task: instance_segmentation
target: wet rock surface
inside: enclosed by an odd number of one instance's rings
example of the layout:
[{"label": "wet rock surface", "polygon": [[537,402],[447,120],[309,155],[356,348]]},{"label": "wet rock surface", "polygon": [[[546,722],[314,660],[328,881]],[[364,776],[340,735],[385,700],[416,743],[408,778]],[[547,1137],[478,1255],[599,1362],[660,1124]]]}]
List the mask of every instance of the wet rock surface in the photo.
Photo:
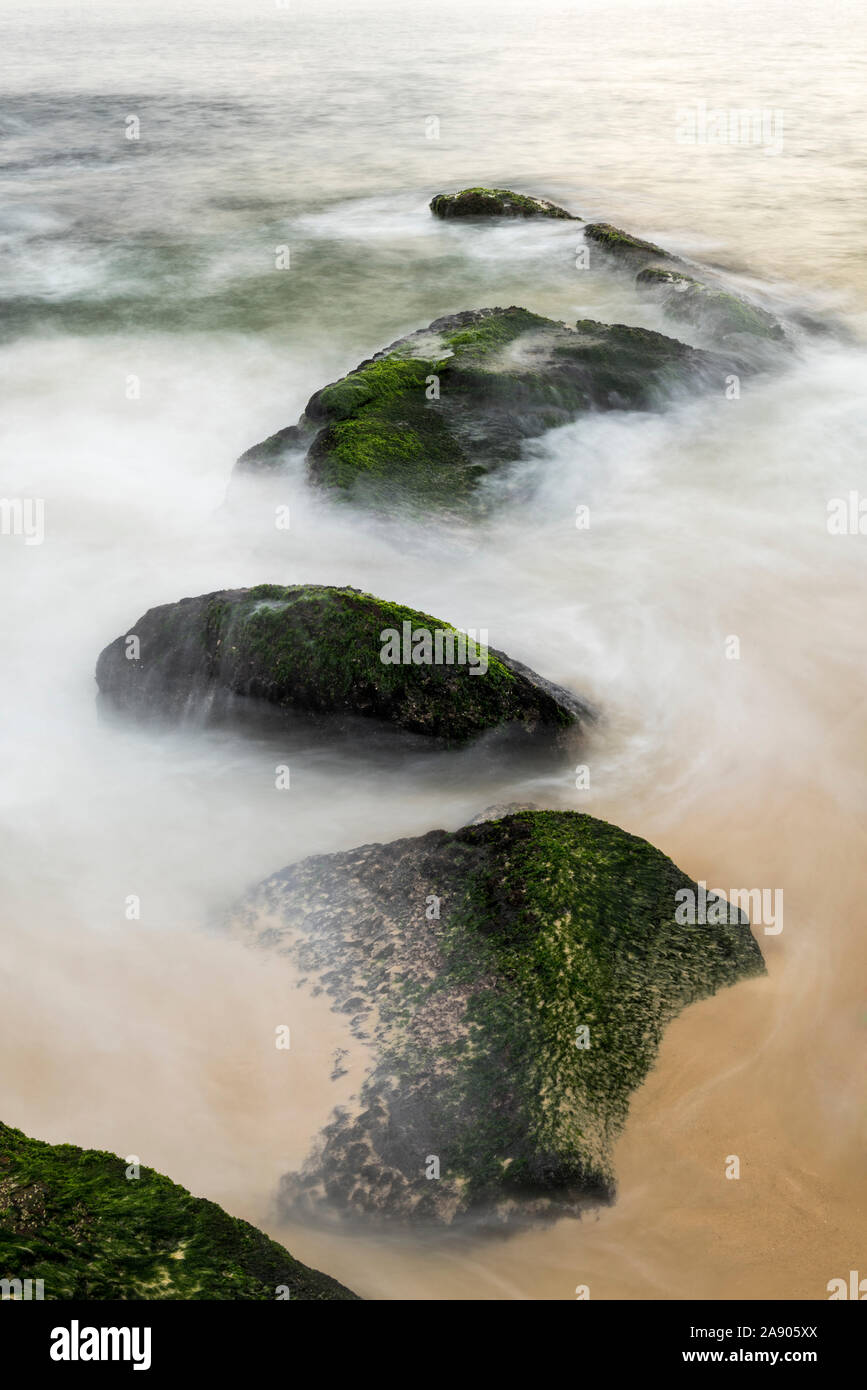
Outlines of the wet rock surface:
[{"label": "wet rock surface", "polygon": [[[244,589],[220,591],[148,610],[128,633],[112,642],[99,656],[95,675],[104,705],[119,711],[148,717],[242,720],[266,707],[289,721],[302,717],[336,730],[349,730],[366,721],[455,747],[492,730],[520,736],[555,739],[595,718],[587,702],[542,677],[521,662],[483,645],[481,635],[465,635],[437,618],[348,587],[265,585]],[[383,652],[396,659],[384,663]]]}]

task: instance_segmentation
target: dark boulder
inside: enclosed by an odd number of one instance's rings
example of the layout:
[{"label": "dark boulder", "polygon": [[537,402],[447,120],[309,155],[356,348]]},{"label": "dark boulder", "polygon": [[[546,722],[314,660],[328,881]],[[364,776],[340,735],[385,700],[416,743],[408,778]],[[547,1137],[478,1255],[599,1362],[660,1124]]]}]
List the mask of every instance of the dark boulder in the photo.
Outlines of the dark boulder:
[{"label": "dark boulder", "polygon": [[[312,396],[298,425],[308,444],[307,461],[310,480],[335,494],[385,510],[395,507],[466,511],[483,478],[519,458],[526,441],[592,410],[651,409],[680,392],[722,386],[733,365],[724,358],[645,329],[582,320],[572,327],[515,306],[462,312],[438,320],[390,346]],[[246,471],[264,448],[266,468],[272,469],[280,435],[244,455]],[[302,437],[292,434],[292,448]]]},{"label": "dark boulder", "polygon": [[765,972],[762,957],[745,916],[733,906],[724,925],[680,925],[677,892],[698,887],[663,854],[641,839],[585,814],[543,811],[514,814],[470,826],[304,860],[267,879],[243,905],[234,924],[244,938],[289,955],[310,984],[353,1013],[353,1027],[374,1058],[354,1104],[337,1110],[302,1169],[285,1177],[281,1196],[287,1211],[450,1223],[460,1217],[505,1220],[578,1211],[615,1194],[612,1146],[626,1118],[629,1099],[651,1068],[666,1024],[686,1006],[732,983]]},{"label": "dark boulder", "polygon": [[242,717],[266,706],[285,719],[314,718],[332,729],[355,728],[361,718],[447,745],[460,745],[488,731],[557,738],[594,716],[588,705],[510,657],[486,646],[486,633],[464,634],[434,617],[350,588],[311,585],[285,586],[264,584],[248,589],[222,591],[150,609],[128,633],[112,642],[100,655],[95,675],[103,701],[118,710],[163,717]]},{"label": "dark boulder", "polygon": [[541,217],[565,220],[581,220],[548,200],[503,189],[472,187],[455,192],[435,195],[430,204],[430,208],[434,215],[443,218],[474,218],[485,217],[518,218]]},{"label": "dark boulder", "polygon": [[637,263],[645,264],[653,260],[676,261],[676,257],[653,243],[639,238],[608,223],[595,223],[584,226],[584,237],[624,264],[634,267]]}]

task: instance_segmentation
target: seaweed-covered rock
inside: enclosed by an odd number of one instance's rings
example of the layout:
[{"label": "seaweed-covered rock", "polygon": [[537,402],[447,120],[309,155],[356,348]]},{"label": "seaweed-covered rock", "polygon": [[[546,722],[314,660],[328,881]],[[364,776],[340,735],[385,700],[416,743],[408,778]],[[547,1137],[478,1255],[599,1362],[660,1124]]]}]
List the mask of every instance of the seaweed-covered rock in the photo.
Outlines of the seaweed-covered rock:
[{"label": "seaweed-covered rock", "polygon": [[505,217],[516,218],[541,217],[570,220],[581,220],[548,200],[515,192],[511,190],[474,187],[455,192],[435,195],[430,204],[431,212],[442,218]]},{"label": "seaweed-covered rock", "polygon": [[463,634],[437,618],[347,587],[263,584],[252,588],[217,592],[150,609],[125,636],[117,638],[99,657],[95,676],[103,699],[120,710],[178,718],[186,714],[239,717],[265,705],[290,717],[301,715],[326,720],[330,728],[355,727],[358,719],[370,719],[450,745],[459,745],[489,730],[557,736],[593,715],[588,705],[503,653],[487,647],[485,633]]},{"label": "seaweed-covered rock", "polygon": [[589,1201],[610,1201],[614,1191],[611,1151],[633,1093],[654,1061],[664,1027],[683,1007],[741,979],[764,973],[762,957],[745,916],[733,906],[726,925],[679,925],[677,891],[698,888],[661,851],[608,823],[572,812],[524,812],[462,828],[305,860],[268,879],[242,906],[236,924],[241,935],[291,956],[313,988],[326,990],[374,1055],[356,1104],[338,1109],[300,1172],[285,1176],[281,1196],[287,1210],[449,1222],[471,1214],[491,1220],[579,1211]]},{"label": "seaweed-covered rock", "polygon": [[[650,408],[668,393],[723,381],[732,364],[721,358],[646,329],[581,320],[573,328],[516,306],[462,312],[441,319],[395,343],[310,398],[299,426],[309,440],[307,463],[312,481],[334,492],[385,509],[397,503],[446,509],[465,508],[484,475],[519,457],[525,441],[591,410]],[[276,436],[244,455],[244,470],[255,467],[261,450],[266,468],[273,467]]]},{"label": "seaweed-covered rock", "polygon": [[778,341],[784,337],[783,327],[771,314],[734,294],[672,269],[652,266],[640,270],[635,281],[643,289],[655,292],[661,297],[665,311],[673,316],[707,330],[721,338],[745,334]]},{"label": "seaweed-covered rock", "polygon": [[0,1279],[10,1281],[10,1297],[22,1297],[15,1281],[42,1280],[45,1300],[259,1300],[283,1298],[306,1300],[355,1300],[357,1296],[333,1279],[304,1265],[248,1222],[230,1216],[214,1202],[198,1198],[152,1169],[141,1166],[138,1177],[126,1177],[127,1162],[113,1154],[64,1144],[54,1145],[28,1138],[20,1131],[0,1123]]},{"label": "seaweed-covered rock", "polygon": [[587,224],[584,229],[584,237],[623,262],[633,266],[637,263],[646,263],[650,260],[659,260],[672,261],[678,259],[653,243],[639,238],[608,223]]}]

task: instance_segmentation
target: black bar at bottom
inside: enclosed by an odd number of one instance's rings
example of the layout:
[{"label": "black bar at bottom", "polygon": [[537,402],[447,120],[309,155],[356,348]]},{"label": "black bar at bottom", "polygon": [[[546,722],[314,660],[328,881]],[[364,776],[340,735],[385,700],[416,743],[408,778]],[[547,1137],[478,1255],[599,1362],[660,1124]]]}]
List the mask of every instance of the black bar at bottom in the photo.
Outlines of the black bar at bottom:
[{"label": "black bar at bottom", "polygon": [[[160,1381],[165,1374],[260,1374],[270,1366],[293,1379],[310,1379],[296,1359],[303,1351],[319,1360],[321,1372],[331,1375],[344,1355],[349,1370],[389,1366],[388,1376],[424,1373],[427,1383],[439,1360],[450,1375],[463,1362],[467,1351],[488,1361],[489,1372],[519,1337],[527,1352],[535,1344],[522,1341],[525,1334],[543,1327],[557,1340],[544,1344],[573,1367],[575,1375],[627,1372],[666,1373],[673,1368],[806,1367],[824,1373],[846,1370],[857,1375],[864,1343],[865,1315],[842,1300],[823,1302],[598,1302],[576,1300],[568,1310],[541,1303],[418,1302],[394,1304],[275,1301],[271,1303],[191,1302],[0,1302],[0,1354],[5,1365],[13,1354],[25,1371],[32,1369],[60,1377],[151,1376]],[[384,1337],[378,1346],[365,1340],[380,1329]]]}]

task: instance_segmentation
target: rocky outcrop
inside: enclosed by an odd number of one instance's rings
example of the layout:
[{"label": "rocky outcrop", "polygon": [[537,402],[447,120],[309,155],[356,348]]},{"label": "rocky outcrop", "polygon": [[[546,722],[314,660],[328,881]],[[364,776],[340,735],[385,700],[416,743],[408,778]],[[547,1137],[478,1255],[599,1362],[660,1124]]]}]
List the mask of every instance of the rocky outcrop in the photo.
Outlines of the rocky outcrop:
[{"label": "rocky outcrop", "polygon": [[511,190],[474,187],[455,192],[435,195],[430,204],[430,208],[434,215],[443,218],[467,218],[490,217],[513,218],[543,217],[565,220],[581,220],[548,200],[515,192]]},{"label": "rocky outcrop", "polygon": [[632,267],[643,265],[656,260],[677,261],[672,255],[652,242],[646,241],[608,223],[595,223],[584,226],[584,237],[621,262]]},{"label": "rocky outcrop", "polygon": [[611,1154],[632,1093],[651,1068],[666,1023],[687,1005],[765,969],[745,916],[733,908],[725,925],[679,925],[676,893],[697,886],[653,846],[605,822],[578,813],[530,811],[465,827],[305,860],[268,879],[244,904],[235,924],[242,936],[290,956],[312,990],[327,992],[375,1057],[356,1102],[337,1111],[303,1169],[284,1178],[281,1199],[287,1211],[449,1222],[472,1215],[501,1221],[579,1211],[590,1201],[610,1201],[615,1185]]},{"label": "rocky outcrop", "polygon": [[555,738],[593,718],[590,706],[505,654],[486,647],[485,634],[465,635],[434,617],[350,588],[311,585],[285,586],[266,584],[247,589],[221,591],[150,609],[127,634],[116,639],[99,657],[95,676],[104,702],[121,711],[164,717],[242,717],[265,706],[291,720],[302,716],[326,722],[330,729],[351,729],[364,719],[448,745],[460,745],[488,731]]},{"label": "rocky outcrop", "polygon": [[[582,320],[572,327],[515,306],[467,311],[434,321],[430,326],[396,342],[310,398],[291,447],[306,436],[308,472],[314,483],[336,494],[385,510],[395,506],[465,510],[483,478],[520,456],[525,441],[590,410],[647,409],[680,391],[723,385],[732,363],[649,330]],[[243,455],[242,469],[273,468],[282,446],[278,435]]]},{"label": "rocky outcrop", "polygon": [[660,299],[667,314],[704,330],[721,341],[743,334],[776,341],[785,337],[781,324],[769,313],[739,296],[673,269],[651,266],[640,271],[635,280],[641,289],[654,293]]},{"label": "rocky outcrop", "polygon": [[309,443],[309,433],[299,426],[289,426],[279,430],[241,455],[236,464],[236,470],[240,475],[247,472],[258,474],[266,473],[271,469],[279,471],[283,464],[287,453],[293,450],[306,449]]},{"label": "rocky outcrop", "polygon": [[44,1300],[276,1300],[355,1300],[357,1296],[333,1279],[307,1267],[252,1225],[229,1215],[215,1203],[196,1197],[147,1166],[128,1176],[127,1161],[111,1153],[40,1142],[0,1122],[0,1279],[9,1281],[9,1297],[22,1297],[24,1281],[42,1280]]},{"label": "rocky outcrop", "polygon": [[616,263],[636,274],[636,285],[643,291],[653,293],[661,302],[666,313],[705,332],[724,347],[730,346],[728,340],[744,335],[778,342],[786,337],[782,326],[772,315],[729,290],[688,273],[686,263],[660,247],[606,223],[588,225],[584,229],[585,238],[599,247]]}]

